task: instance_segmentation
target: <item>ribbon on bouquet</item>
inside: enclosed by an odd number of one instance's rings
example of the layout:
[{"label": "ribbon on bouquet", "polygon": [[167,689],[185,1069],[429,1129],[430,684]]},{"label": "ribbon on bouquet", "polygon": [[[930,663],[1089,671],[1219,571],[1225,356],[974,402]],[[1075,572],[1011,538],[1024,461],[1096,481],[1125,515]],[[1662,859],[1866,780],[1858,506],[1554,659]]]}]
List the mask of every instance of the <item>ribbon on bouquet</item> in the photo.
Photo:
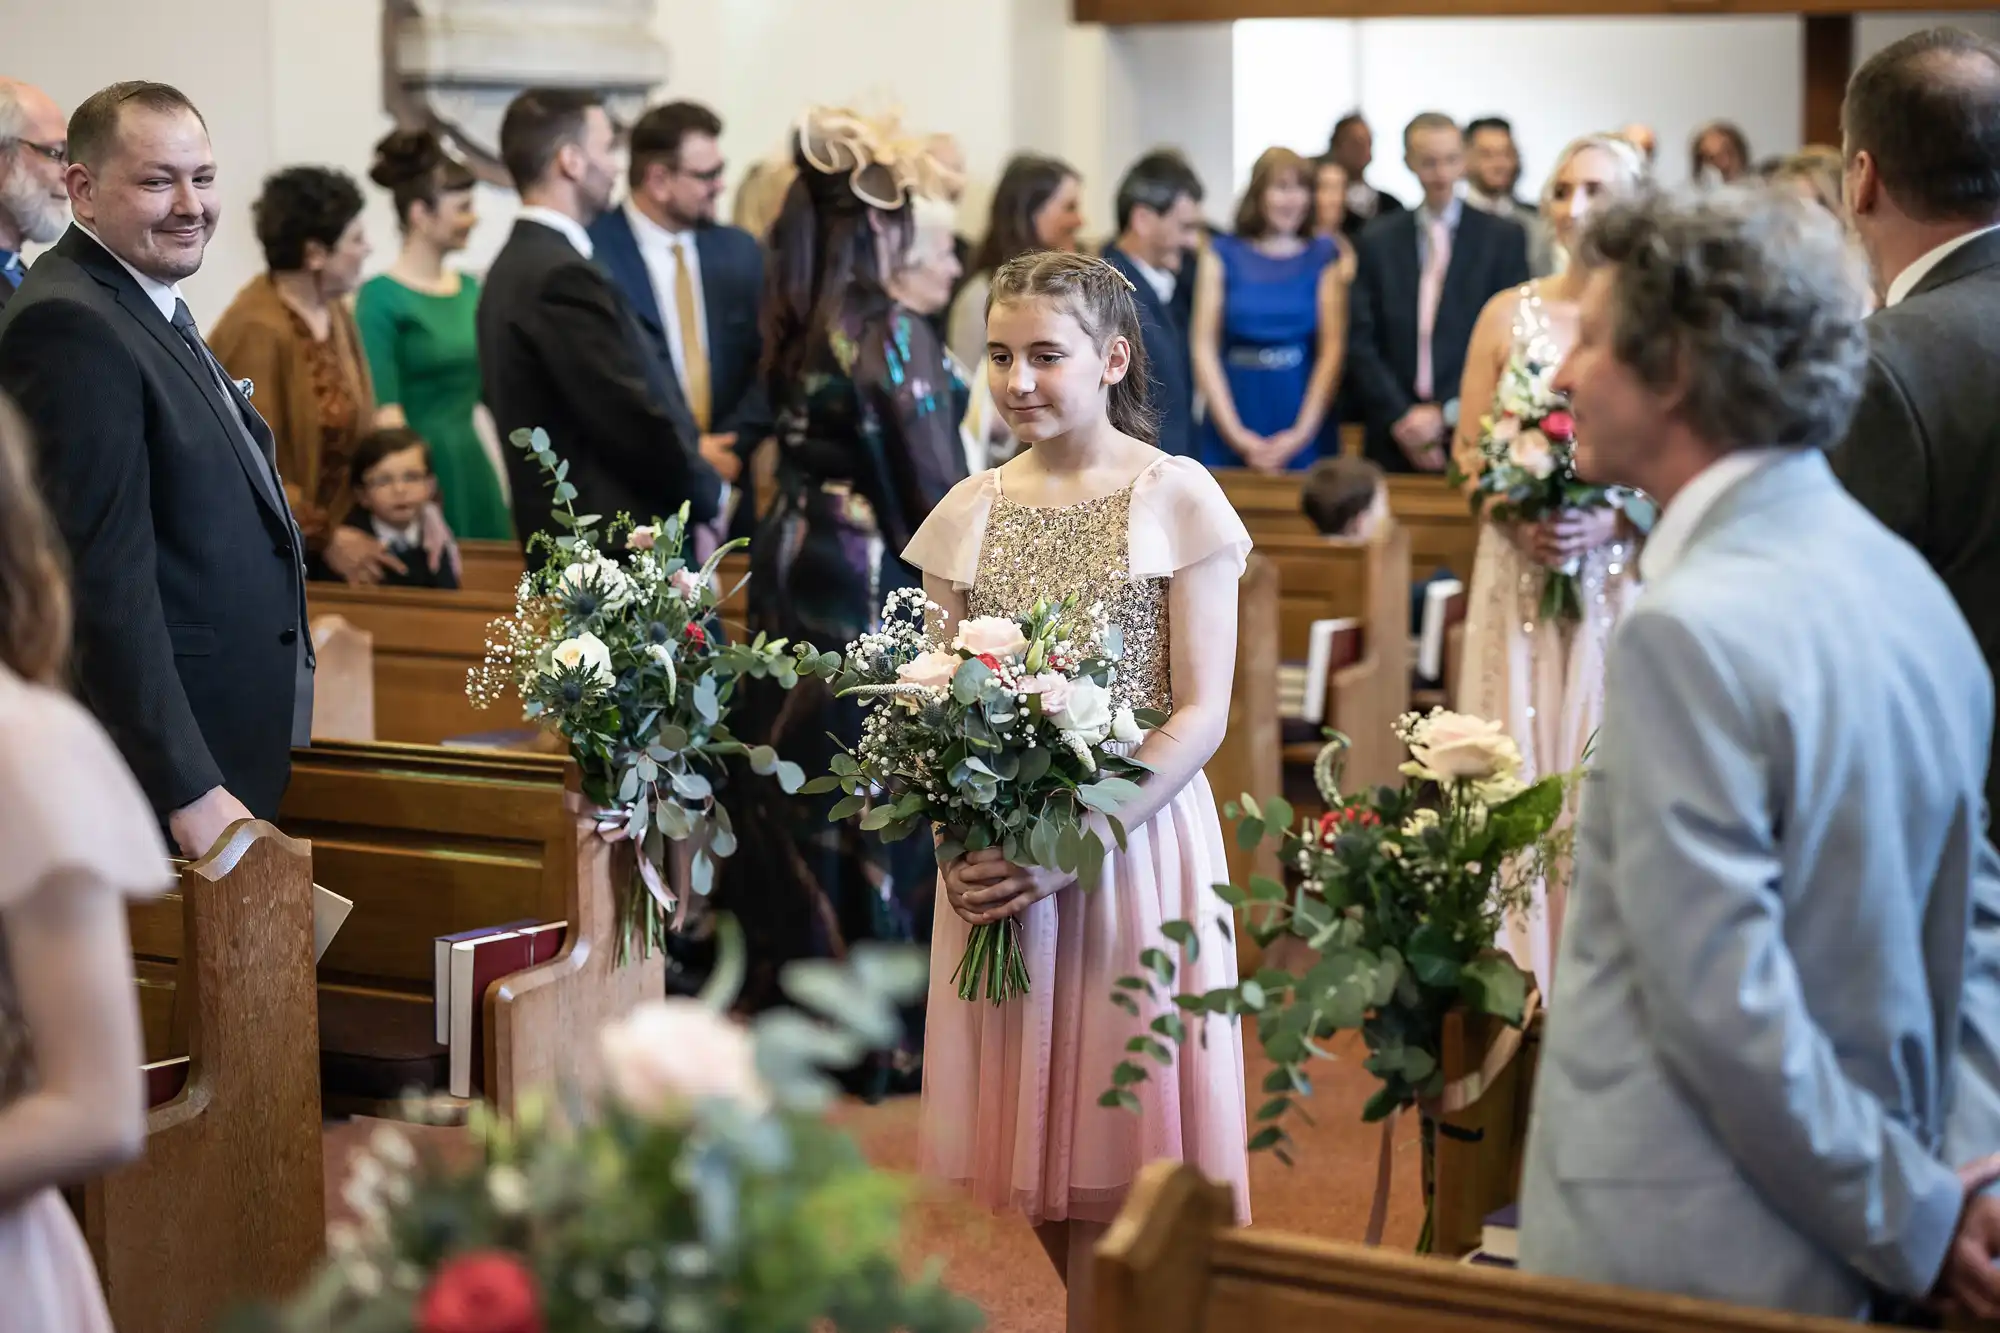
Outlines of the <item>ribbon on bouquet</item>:
[{"label": "ribbon on bouquet", "polygon": [[633,840],[635,858],[642,883],[666,916],[672,929],[681,927],[685,905],[667,885],[658,866],[654,865],[631,835],[628,820],[614,812],[592,811],[585,815],[593,821],[595,832],[609,844]]},{"label": "ribbon on bouquet", "polygon": [[[1489,1047],[1480,1068],[1448,1083],[1437,1097],[1419,1102],[1419,1113],[1432,1119],[1461,1112],[1479,1101],[1518,1056],[1540,1001],[1539,990],[1529,989],[1520,1025],[1505,1027]],[[1371,1247],[1379,1245],[1384,1228],[1393,1178],[1395,1130],[1401,1116],[1401,1107],[1383,1121],[1376,1184],[1363,1244]]]}]

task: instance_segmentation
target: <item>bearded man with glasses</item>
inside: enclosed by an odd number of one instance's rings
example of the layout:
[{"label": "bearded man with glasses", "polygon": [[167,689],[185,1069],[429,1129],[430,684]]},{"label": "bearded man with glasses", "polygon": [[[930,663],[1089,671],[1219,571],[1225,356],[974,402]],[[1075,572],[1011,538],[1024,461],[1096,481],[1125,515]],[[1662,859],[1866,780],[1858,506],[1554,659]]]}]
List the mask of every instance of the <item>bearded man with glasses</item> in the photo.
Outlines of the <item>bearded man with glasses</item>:
[{"label": "bearded man with glasses", "polygon": [[64,173],[68,158],[66,121],[60,108],[41,88],[0,76],[0,309],[4,309],[25,274],[24,244],[48,244],[59,238],[69,219]]}]

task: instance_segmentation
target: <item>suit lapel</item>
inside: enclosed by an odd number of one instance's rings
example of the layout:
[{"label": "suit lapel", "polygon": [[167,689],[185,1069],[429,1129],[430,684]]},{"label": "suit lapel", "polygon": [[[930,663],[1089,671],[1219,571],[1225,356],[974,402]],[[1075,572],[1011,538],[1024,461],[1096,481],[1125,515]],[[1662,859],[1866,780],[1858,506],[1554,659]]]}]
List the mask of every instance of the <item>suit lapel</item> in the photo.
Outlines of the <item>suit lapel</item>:
[{"label": "suit lapel", "polygon": [[635,317],[647,331],[660,338],[665,336],[663,313],[658,309],[658,298],[652,287],[652,280],[629,219],[621,206],[606,214],[603,223],[593,233],[601,263],[625,295]]},{"label": "suit lapel", "polygon": [[1176,323],[1169,308],[1161,301],[1156,290],[1134,262],[1120,248],[1108,247],[1105,253],[1108,261],[1123,274],[1132,285],[1137,303],[1164,329],[1173,329]]},{"label": "suit lapel", "polygon": [[[289,510],[268,479],[275,476],[274,445],[268,427],[232,384],[228,385],[229,400],[226,404],[218,392],[213,374],[134,280],[92,238],[84,237],[71,255],[114,294],[116,300],[184,372],[233,450],[259,500],[289,525]],[[227,416],[232,406],[241,414],[242,429]],[[250,454],[253,442],[266,453],[262,462]],[[96,249],[104,262],[98,263],[87,251]]]}]

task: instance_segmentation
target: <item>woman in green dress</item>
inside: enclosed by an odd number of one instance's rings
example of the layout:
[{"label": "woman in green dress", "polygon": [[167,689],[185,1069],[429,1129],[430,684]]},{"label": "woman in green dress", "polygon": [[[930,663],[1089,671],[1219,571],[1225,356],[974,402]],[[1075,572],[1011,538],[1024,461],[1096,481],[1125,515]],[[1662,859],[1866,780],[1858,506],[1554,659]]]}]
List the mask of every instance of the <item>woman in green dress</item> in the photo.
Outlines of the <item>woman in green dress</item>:
[{"label": "woman in green dress", "polygon": [[476,343],[477,280],[445,266],[445,256],[464,248],[477,219],[473,206],[474,176],[427,131],[396,131],[378,143],[371,179],[392,192],[403,237],[402,251],[390,271],[361,285],[355,310],[376,391],[378,426],[408,426],[428,443],[445,522],[458,539],[512,539],[514,531],[500,472],[474,424],[482,390]]}]

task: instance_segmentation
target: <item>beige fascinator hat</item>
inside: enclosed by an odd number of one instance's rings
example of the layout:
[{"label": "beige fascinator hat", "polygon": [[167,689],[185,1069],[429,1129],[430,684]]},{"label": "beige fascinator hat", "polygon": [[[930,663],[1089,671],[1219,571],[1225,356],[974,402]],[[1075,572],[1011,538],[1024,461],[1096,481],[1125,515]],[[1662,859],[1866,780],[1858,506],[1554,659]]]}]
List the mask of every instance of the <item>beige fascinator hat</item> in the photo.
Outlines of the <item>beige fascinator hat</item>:
[{"label": "beige fascinator hat", "polygon": [[940,137],[907,134],[895,112],[868,114],[844,107],[810,107],[800,117],[797,135],[801,156],[812,169],[827,175],[846,175],[854,196],[868,206],[885,210],[900,209],[914,197],[953,199],[964,189],[964,175]]}]

